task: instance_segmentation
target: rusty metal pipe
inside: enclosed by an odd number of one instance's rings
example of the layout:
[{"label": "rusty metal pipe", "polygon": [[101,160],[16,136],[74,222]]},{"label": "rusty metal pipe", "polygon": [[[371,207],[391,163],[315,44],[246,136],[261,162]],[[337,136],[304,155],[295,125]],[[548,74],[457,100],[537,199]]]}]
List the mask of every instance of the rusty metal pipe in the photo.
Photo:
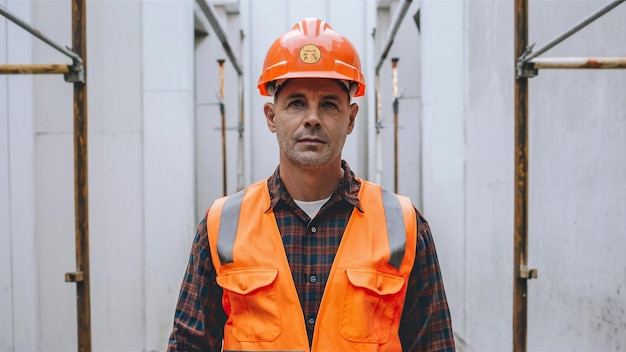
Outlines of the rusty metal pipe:
[{"label": "rusty metal pipe", "polygon": [[[83,352],[90,352],[92,348],[91,339],[90,283],[89,235],[88,188],[88,129],[87,88],[86,81],[77,81],[73,83],[74,87],[74,147],[75,213],[76,261],[76,272],[82,280],[76,280],[77,297],[77,317],[78,351]],[[72,41],[73,49],[80,55],[83,68],[86,69],[86,0],[72,0]],[[72,276],[66,275],[66,280],[72,281]]]},{"label": "rusty metal pipe", "polygon": [[244,89],[243,76],[239,74],[238,79],[238,99],[239,111],[238,134],[238,151],[237,174],[237,191],[243,190],[244,186],[244,135],[243,137],[244,129],[244,94],[243,87]]},{"label": "rusty metal pipe", "polygon": [[10,65],[0,65],[0,74],[70,74],[70,67],[65,64],[36,64],[14,65],[8,64]]},{"label": "rusty metal pipe", "polygon": [[374,86],[375,84],[375,128],[376,132],[375,145],[375,182],[380,185],[382,181],[382,143],[381,139],[382,119],[382,114],[380,84],[380,74],[376,72]]},{"label": "rusty metal pipe", "polygon": [[[528,294],[527,279],[520,276],[520,268],[526,267],[528,244],[528,150],[528,77],[520,76],[515,78],[514,91],[515,103],[514,136],[515,144],[514,169],[515,173],[514,182],[514,240],[513,287],[513,352],[523,352],[527,350],[527,299]],[[517,68],[517,58],[522,56],[528,46],[528,0],[515,0],[514,7],[515,11],[514,20],[515,36],[514,47],[516,59],[512,67]]]},{"label": "rusty metal pipe", "polygon": [[223,195],[226,196],[227,194],[227,163],[226,140],[226,127],[225,108],[225,104],[224,100],[225,96],[224,86],[225,84],[224,59],[218,59],[217,61],[219,66],[220,106],[221,128],[222,157],[223,185]]},{"label": "rusty metal pipe", "polygon": [[394,127],[394,192],[398,193],[399,184],[399,180],[398,176],[399,172],[399,140],[398,136],[399,124],[398,122],[399,118],[399,108],[398,85],[398,64],[399,58],[391,58],[392,68],[392,92],[394,100],[393,101]]},{"label": "rusty metal pipe", "polygon": [[534,69],[621,69],[626,68],[626,57],[602,57],[594,58],[573,57],[569,58],[534,58],[528,62],[532,65]]}]

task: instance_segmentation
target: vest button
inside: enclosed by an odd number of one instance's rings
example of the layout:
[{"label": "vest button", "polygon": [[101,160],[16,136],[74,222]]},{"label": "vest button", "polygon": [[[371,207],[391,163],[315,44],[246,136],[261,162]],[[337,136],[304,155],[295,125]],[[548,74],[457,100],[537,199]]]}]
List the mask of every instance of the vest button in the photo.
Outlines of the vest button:
[{"label": "vest button", "polygon": [[309,278],[309,281],[312,283],[316,283],[317,281],[317,277],[315,275],[311,275]]},{"label": "vest button", "polygon": [[312,325],[315,323],[315,319],[313,317],[309,317],[311,318],[308,318],[307,322]]},{"label": "vest button", "polygon": [[313,233],[315,233],[317,230],[315,226],[314,226],[312,227],[311,227],[310,231]]}]

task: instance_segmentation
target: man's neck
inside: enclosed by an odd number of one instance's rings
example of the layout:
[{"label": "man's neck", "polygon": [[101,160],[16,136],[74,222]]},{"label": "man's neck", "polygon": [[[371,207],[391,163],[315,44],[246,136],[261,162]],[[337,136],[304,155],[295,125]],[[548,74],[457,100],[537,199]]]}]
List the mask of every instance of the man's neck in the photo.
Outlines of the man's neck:
[{"label": "man's neck", "polygon": [[327,167],[307,169],[284,163],[280,163],[279,171],[281,181],[293,199],[304,201],[312,201],[324,199],[330,197],[337,188],[343,177],[344,172],[340,163],[334,163]]}]

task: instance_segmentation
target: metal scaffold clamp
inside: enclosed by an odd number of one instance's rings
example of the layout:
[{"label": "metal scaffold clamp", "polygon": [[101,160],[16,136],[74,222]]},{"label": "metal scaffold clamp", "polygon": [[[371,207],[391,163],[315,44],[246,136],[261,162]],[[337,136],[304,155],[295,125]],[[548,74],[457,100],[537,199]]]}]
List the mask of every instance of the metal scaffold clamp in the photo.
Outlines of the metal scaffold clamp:
[{"label": "metal scaffold clamp", "polygon": [[524,265],[520,267],[519,272],[519,277],[523,279],[537,279],[538,277],[538,270],[534,268],[531,269]]},{"label": "metal scaffold clamp", "polygon": [[532,52],[533,48],[535,44],[533,43],[532,45],[528,46],[522,55],[518,58],[516,68],[516,79],[523,77],[526,78],[530,78],[534,77],[538,75],[538,70],[534,67],[534,63],[530,62],[528,58]]},{"label": "metal scaffold clamp", "polygon": [[[68,65],[70,72],[63,75],[66,82],[71,83],[79,82],[81,83],[85,83],[86,74],[85,73],[85,69],[83,65],[83,62],[81,58],[77,56],[72,56],[73,65],[69,66]],[[66,48],[71,51],[67,46]]]}]

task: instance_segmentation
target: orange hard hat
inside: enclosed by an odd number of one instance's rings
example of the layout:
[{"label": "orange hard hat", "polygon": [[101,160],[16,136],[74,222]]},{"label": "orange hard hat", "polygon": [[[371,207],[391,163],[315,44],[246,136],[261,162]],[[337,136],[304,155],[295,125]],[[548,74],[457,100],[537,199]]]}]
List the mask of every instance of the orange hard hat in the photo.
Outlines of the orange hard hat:
[{"label": "orange hard hat", "polygon": [[359,56],[353,45],[349,40],[332,29],[326,22],[316,18],[306,18],[295,24],[289,32],[285,33],[275,40],[266,54],[262,72],[258,81],[258,88],[262,96],[272,96],[276,89],[275,82],[293,78],[329,78],[344,81],[355,97],[363,96],[365,91],[365,84]]}]

